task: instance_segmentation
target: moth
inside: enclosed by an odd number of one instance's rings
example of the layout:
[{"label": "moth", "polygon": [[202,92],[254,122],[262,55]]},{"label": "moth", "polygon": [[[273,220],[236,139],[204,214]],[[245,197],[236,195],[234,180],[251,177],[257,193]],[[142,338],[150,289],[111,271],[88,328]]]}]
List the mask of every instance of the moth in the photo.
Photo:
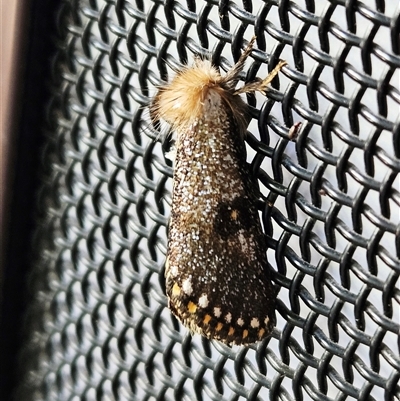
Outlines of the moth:
[{"label": "moth", "polygon": [[185,67],[177,73],[171,82],[161,87],[151,106],[152,115],[169,123],[174,133],[176,152],[174,164],[172,207],[168,235],[168,247],[165,269],[166,287],[169,309],[192,332],[229,344],[243,345],[259,341],[270,335],[276,322],[275,313],[275,289],[271,281],[267,263],[266,244],[256,204],[259,196],[257,184],[249,169],[246,159],[245,137],[250,119],[248,107],[239,94],[258,91],[264,92],[268,85],[286,63],[281,61],[266,79],[248,83],[236,90],[239,76],[255,42],[253,37],[237,62],[223,77],[209,60],[196,59],[193,65]]}]

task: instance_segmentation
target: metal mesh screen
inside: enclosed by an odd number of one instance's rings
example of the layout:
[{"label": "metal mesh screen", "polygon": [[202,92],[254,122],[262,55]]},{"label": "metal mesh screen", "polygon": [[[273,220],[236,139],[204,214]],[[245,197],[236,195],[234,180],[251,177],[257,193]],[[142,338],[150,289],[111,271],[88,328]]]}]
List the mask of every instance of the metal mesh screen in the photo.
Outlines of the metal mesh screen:
[{"label": "metal mesh screen", "polygon": [[[395,1],[223,1],[63,0],[54,18],[59,30],[52,33],[57,51],[50,63],[53,72],[49,80],[52,95],[46,107],[45,142],[42,152],[41,184],[37,192],[37,228],[32,246],[34,255],[29,283],[30,302],[25,315],[24,342],[20,356],[19,384],[14,397],[18,400],[306,400],[400,400],[399,287],[400,136],[398,75],[400,70],[399,8]],[[192,61],[195,54],[211,57],[224,73],[235,62],[252,36],[257,35],[257,44],[243,74],[243,81],[265,76],[279,58],[289,62],[266,95],[247,96],[253,117],[247,138],[249,163],[259,180],[263,201],[260,211],[268,241],[274,283],[278,286],[277,324],[272,337],[251,347],[231,347],[196,336],[192,338],[167,310],[163,279],[167,227],[171,200],[172,166],[165,161],[159,132],[152,126],[147,107],[159,84],[171,77],[174,69]],[[296,122],[303,122],[297,138],[292,142],[287,131]]]}]

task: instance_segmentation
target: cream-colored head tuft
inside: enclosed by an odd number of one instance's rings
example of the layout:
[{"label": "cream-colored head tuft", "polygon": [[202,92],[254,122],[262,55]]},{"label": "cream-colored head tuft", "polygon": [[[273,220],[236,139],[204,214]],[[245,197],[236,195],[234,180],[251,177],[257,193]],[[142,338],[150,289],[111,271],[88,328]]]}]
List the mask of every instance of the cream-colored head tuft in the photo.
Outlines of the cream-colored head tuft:
[{"label": "cream-colored head tuft", "polygon": [[161,88],[154,101],[152,107],[152,114],[157,118],[161,118],[170,124],[174,130],[178,130],[188,126],[195,120],[201,118],[207,111],[207,105],[205,105],[205,99],[211,97],[225,103],[225,106],[230,108],[234,117],[239,125],[239,130],[242,131],[246,129],[247,125],[247,106],[242,100],[239,95],[234,94],[233,90],[228,88],[225,80],[209,60],[196,59],[194,65],[190,67],[186,67],[179,71],[172,81],[168,84]]}]

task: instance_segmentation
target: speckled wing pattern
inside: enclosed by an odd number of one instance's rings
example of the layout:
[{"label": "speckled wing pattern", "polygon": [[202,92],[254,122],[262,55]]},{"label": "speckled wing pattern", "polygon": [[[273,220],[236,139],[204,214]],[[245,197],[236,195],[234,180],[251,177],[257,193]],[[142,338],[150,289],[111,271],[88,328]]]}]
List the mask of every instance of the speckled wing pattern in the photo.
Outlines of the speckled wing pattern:
[{"label": "speckled wing pattern", "polygon": [[270,280],[267,265],[266,245],[256,204],[258,196],[257,186],[248,168],[244,140],[249,119],[247,106],[238,94],[263,90],[286,62],[281,61],[266,79],[248,83],[239,89],[235,88],[246,58],[250,55],[255,38],[253,38],[239,60],[224,77],[206,60],[196,60],[193,67],[186,67],[178,73],[171,83],[161,88],[152,105],[152,111],[156,118],[161,118],[170,123],[175,134],[176,147],[171,218],[169,227],[166,266],[166,288],[170,309],[180,321],[192,331],[228,344],[250,344],[269,336],[275,324],[275,290]]},{"label": "speckled wing pattern", "polygon": [[268,276],[266,248],[256,204],[257,197],[255,185],[246,163],[244,143],[235,131],[235,123],[229,117],[229,111],[222,106],[215,113],[211,111],[185,132],[180,132],[175,165],[172,212],[170,224],[166,271],[166,285],[170,309],[190,330],[228,344],[244,344],[256,342],[270,334],[275,324],[275,294]]}]

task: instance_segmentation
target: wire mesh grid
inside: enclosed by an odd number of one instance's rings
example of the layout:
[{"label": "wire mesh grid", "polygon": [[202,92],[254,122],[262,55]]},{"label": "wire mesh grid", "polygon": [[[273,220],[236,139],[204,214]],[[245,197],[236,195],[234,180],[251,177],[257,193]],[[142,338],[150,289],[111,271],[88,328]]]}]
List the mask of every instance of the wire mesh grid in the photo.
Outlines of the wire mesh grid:
[{"label": "wire mesh grid", "polygon": [[[400,67],[399,10],[396,2],[372,1],[223,1],[63,0],[54,17],[59,30],[52,33],[57,51],[51,62],[53,73],[49,80],[52,95],[46,108],[45,143],[42,153],[41,184],[37,193],[37,228],[33,242],[32,272],[28,284],[31,301],[25,315],[24,342],[20,357],[20,382],[14,397],[19,400],[277,400],[382,400],[400,399],[399,286],[400,263],[399,216],[400,126],[398,116],[400,97],[397,79]],[[173,70],[191,62],[196,54],[208,57],[224,72],[233,65],[252,36],[257,35],[256,47],[242,77],[243,81],[265,76],[281,58],[289,62],[265,96],[246,96],[253,116],[246,141],[253,173],[258,177],[263,200],[260,211],[268,243],[274,283],[279,287],[276,327],[271,337],[256,345],[232,348],[197,336],[191,337],[167,310],[163,277],[173,169],[164,157],[160,134],[151,124],[147,108],[159,85],[173,76]],[[289,129],[296,122],[303,123],[295,141],[290,140]]]}]

